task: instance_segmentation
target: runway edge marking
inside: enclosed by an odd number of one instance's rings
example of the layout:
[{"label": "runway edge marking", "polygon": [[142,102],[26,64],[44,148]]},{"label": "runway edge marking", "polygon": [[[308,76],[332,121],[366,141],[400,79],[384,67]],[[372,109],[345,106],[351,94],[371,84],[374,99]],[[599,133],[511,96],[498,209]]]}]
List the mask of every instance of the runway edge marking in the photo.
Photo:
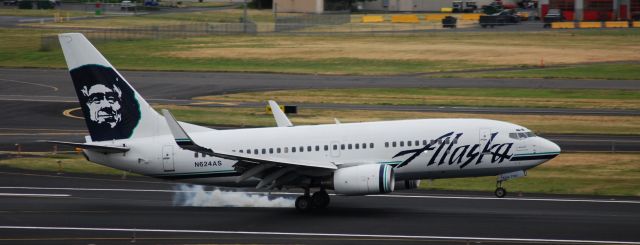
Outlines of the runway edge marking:
[{"label": "runway edge marking", "polygon": [[[400,198],[449,199],[462,199],[485,200],[525,201],[561,202],[575,202],[598,203],[611,203],[634,204],[640,204],[640,200],[620,200],[576,199],[566,198],[568,199],[552,198],[502,198],[492,197],[470,196],[447,196],[425,195],[366,195],[369,197]],[[47,187],[22,187],[16,186],[12,187],[8,186],[0,187],[0,189],[14,189],[37,190],[52,190],[75,191],[110,191],[133,192],[155,192],[176,193],[193,192],[191,191],[185,191],[165,189],[166,190],[150,189],[130,189],[108,188],[69,188]],[[302,193],[284,192],[271,192],[271,194],[282,195],[299,195]],[[265,192],[245,192],[243,193],[256,194],[268,194]],[[335,194],[331,194],[330,195],[335,196]]]},{"label": "runway edge marking", "polygon": [[611,241],[589,240],[553,239],[538,239],[516,238],[502,238],[480,237],[466,237],[444,236],[425,236],[403,235],[371,234],[352,234],[330,233],[310,233],[288,232],[270,232],[248,231],[227,231],[205,230],[184,230],[162,229],[140,229],[118,228],[77,227],[53,227],[31,226],[0,226],[0,229],[42,230],[93,231],[128,232],[146,232],[169,233],[188,233],[211,234],[227,234],[250,235],[267,235],[290,236],[328,237],[363,238],[421,239],[446,240],[490,241],[515,242],[561,243],[599,244],[605,243],[608,244],[636,244],[640,245],[640,242]]}]

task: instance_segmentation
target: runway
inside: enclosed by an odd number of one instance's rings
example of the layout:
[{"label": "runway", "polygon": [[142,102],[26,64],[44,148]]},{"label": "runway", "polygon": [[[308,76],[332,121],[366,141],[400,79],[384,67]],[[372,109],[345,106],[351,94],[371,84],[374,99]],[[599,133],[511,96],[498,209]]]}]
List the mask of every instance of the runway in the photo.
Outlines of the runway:
[{"label": "runway", "polygon": [[[177,191],[174,184],[141,177],[124,180],[114,177],[75,175],[60,175],[32,172],[16,172],[0,168],[0,243],[13,244],[22,242],[68,244],[73,243],[120,244],[127,242],[162,244],[189,243],[246,243],[261,244],[284,243],[315,244],[360,244],[364,242],[379,244],[422,244],[427,243],[464,244],[468,242],[495,243],[551,243],[555,244],[584,243],[639,243],[640,239],[637,229],[640,225],[640,199],[624,198],[620,199],[567,196],[525,196],[502,199],[493,198],[491,193],[461,193],[417,191],[396,193],[392,195],[357,197],[333,196],[330,209],[311,213],[299,213],[293,208],[199,207],[174,206],[173,198]],[[273,195],[294,199],[296,189]]]}]

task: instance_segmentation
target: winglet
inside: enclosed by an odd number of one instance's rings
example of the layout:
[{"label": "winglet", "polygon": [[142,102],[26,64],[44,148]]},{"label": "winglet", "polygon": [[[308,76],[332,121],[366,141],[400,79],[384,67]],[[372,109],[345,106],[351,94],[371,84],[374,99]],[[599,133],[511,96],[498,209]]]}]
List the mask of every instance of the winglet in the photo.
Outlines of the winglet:
[{"label": "winglet", "polygon": [[210,154],[213,154],[213,150],[197,145],[184,130],[176,120],[172,114],[166,109],[162,109],[162,113],[176,142],[178,146],[184,149],[199,152]]},{"label": "winglet", "polygon": [[286,115],[275,101],[271,100],[268,101],[268,102],[278,127],[292,127],[293,125]]}]

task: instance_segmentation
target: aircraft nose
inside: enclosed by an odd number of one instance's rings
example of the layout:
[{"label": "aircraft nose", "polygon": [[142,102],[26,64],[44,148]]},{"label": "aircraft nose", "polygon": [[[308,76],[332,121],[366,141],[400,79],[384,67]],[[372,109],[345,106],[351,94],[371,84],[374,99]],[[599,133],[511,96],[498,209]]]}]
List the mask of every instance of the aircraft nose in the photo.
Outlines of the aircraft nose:
[{"label": "aircraft nose", "polygon": [[546,152],[560,153],[561,152],[561,148],[555,143],[547,139],[544,139],[544,143],[542,145],[543,151]]}]

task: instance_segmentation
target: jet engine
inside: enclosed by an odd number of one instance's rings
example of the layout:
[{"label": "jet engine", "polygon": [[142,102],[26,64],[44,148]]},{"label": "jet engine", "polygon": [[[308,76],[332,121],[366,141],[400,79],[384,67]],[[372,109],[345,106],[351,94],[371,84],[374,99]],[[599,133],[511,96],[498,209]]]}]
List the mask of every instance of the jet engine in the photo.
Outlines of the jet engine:
[{"label": "jet engine", "polygon": [[403,180],[399,181],[396,181],[395,184],[395,190],[404,190],[417,189],[420,184],[420,180]]},{"label": "jet engine", "polygon": [[361,165],[343,168],[336,170],[331,180],[327,181],[333,188],[336,194],[351,195],[356,195],[379,194],[388,193],[394,191],[395,181],[394,171],[392,166],[383,164],[364,164],[366,165]]}]

